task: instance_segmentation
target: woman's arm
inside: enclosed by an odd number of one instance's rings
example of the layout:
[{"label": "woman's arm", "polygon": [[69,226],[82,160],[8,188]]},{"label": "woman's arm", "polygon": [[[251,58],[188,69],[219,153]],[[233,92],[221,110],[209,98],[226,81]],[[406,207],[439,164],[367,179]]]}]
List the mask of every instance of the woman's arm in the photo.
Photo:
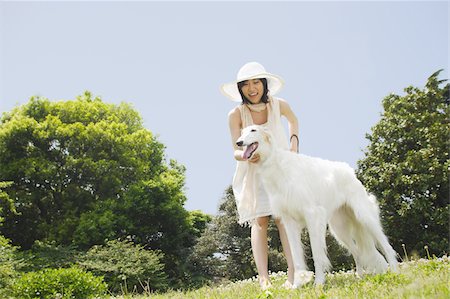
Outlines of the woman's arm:
[{"label": "woman's arm", "polygon": [[281,115],[283,115],[287,118],[288,122],[289,135],[290,145],[290,150],[293,152],[299,152],[299,139],[298,135],[299,133],[298,124],[298,120],[296,116],[286,101],[281,99],[279,100],[280,104],[280,109]]}]

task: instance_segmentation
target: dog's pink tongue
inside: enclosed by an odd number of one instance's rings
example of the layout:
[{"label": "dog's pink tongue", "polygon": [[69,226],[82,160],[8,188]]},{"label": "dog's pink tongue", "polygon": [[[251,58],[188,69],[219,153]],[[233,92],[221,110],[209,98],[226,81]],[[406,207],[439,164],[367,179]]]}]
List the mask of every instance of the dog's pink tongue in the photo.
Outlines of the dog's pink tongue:
[{"label": "dog's pink tongue", "polygon": [[247,158],[248,160],[255,149],[256,148],[256,144],[254,143],[250,145],[246,147],[246,148],[242,156],[243,156],[243,159],[247,160]]}]

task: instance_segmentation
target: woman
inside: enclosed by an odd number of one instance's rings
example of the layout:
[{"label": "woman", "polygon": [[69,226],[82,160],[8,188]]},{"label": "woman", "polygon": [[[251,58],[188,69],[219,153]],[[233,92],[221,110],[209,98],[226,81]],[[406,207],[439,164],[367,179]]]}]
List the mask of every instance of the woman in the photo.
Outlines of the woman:
[{"label": "woman", "polygon": [[[255,171],[255,167],[259,160],[259,155],[255,154],[246,161],[243,157],[243,150],[236,145],[236,141],[239,137],[243,128],[253,124],[266,126],[272,133],[277,141],[281,146],[294,152],[298,152],[298,123],[295,115],[286,101],[273,97],[283,86],[283,80],[278,76],[268,73],[260,63],[252,62],[246,64],[239,70],[236,81],[222,85],[221,92],[232,100],[242,102],[228,113],[229,125],[234,152],[234,156],[237,161],[237,165],[233,180],[233,190],[238,210],[240,224],[249,224],[251,228],[251,241],[253,255],[257,269],[261,288],[266,289],[271,286],[268,273],[268,253],[267,230],[270,217],[272,213],[268,197]],[[275,220],[279,233],[284,252],[288,265],[288,281],[284,284],[287,288],[293,281],[293,266],[291,254],[285,230],[280,220]],[[290,137],[290,147],[281,120],[281,115],[287,118]]]}]

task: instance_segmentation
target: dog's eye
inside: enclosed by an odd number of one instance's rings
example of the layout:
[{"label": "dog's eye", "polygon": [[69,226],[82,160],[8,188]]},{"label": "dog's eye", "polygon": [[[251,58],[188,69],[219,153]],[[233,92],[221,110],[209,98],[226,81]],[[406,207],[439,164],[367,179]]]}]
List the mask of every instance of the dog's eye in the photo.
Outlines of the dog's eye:
[{"label": "dog's eye", "polygon": [[251,129],[251,132],[256,132],[256,129]]}]

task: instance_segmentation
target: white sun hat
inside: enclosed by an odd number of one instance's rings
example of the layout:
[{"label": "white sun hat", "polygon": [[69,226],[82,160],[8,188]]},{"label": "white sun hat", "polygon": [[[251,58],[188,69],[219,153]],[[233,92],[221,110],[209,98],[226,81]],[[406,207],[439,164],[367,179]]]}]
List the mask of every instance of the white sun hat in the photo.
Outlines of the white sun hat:
[{"label": "white sun hat", "polygon": [[257,62],[250,62],[242,66],[238,72],[236,81],[228,83],[222,85],[220,89],[222,93],[233,101],[241,103],[242,99],[238,89],[237,83],[243,81],[249,80],[251,79],[266,78],[268,85],[268,89],[271,95],[274,95],[281,90],[284,85],[284,81],[281,77],[267,72],[261,64]]}]

